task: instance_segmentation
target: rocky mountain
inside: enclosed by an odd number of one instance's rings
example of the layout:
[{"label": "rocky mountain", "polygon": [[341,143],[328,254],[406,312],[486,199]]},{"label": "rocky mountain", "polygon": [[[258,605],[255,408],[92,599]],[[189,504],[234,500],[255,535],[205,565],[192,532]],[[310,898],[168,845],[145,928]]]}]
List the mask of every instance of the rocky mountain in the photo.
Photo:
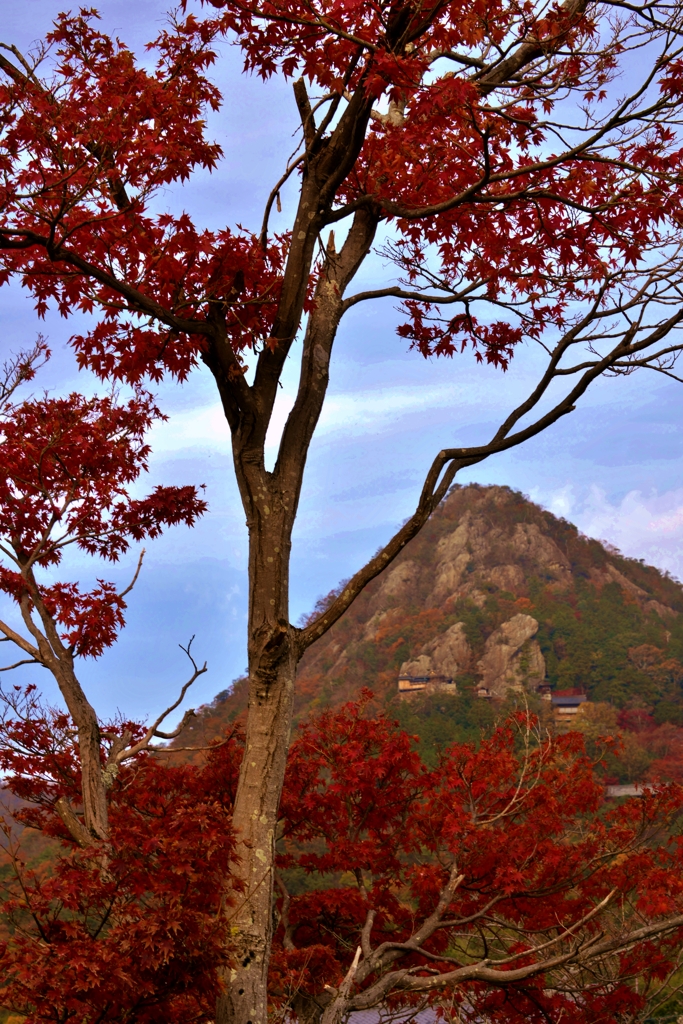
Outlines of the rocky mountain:
[{"label": "rocky mountain", "polygon": [[[458,714],[482,717],[483,709],[473,709],[471,701],[486,695],[489,706],[522,689],[529,695],[574,688],[587,694],[592,702],[607,702],[617,708],[642,707],[658,722],[683,722],[683,586],[667,575],[583,535],[571,523],[553,516],[508,487],[457,486],[421,533],[380,577],[372,583],[331,631],[308,652],[300,667],[297,689],[297,712],[351,698],[368,685],[382,702],[401,706],[399,697],[415,699],[409,688],[438,691],[442,709],[444,689],[460,697]],[[239,680],[232,691],[220,694],[200,717],[195,729],[204,732],[244,708],[245,684]],[[317,611],[332,599],[334,592],[318,602]]]}]

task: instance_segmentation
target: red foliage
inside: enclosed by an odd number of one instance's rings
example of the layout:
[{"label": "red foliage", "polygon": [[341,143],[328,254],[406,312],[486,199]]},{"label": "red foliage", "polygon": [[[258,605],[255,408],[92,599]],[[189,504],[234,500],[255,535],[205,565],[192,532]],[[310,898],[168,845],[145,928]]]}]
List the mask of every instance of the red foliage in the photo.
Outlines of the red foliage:
[{"label": "red foliage", "polygon": [[[91,365],[100,375],[138,380],[146,372],[158,380],[164,368],[184,379],[203,344],[201,331],[158,329],[151,320],[131,318],[116,282],[134,282],[133,291],[146,295],[155,309],[178,309],[187,325],[207,299],[225,301],[227,333],[237,351],[267,339],[277,298],[282,243],[274,239],[266,254],[249,233],[198,231],[188,216],[146,215],[146,202],[161,185],[186,179],[196,167],[215,168],[221,148],[205,139],[204,109],[218,109],[221,96],[205,75],[216,57],[211,45],[223,30],[221,22],[190,17],[164,30],[150,47],[158,57],[152,72],[137,66],[132,52],[96,29],[96,13],[83,11],[80,16],[60,15],[47,41],[56,52],[57,87],[47,92],[31,80],[0,83],[4,133],[0,165],[9,175],[0,194],[3,227],[13,234],[17,215],[33,239],[43,238],[46,223],[60,221],[60,242],[76,249],[84,261],[77,272],[64,274],[54,261],[53,245],[12,252],[0,277],[5,282],[11,272],[19,272],[34,295],[41,316],[52,299],[63,316],[100,307],[103,316],[90,333],[73,339],[81,362]],[[117,273],[93,288],[90,273],[115,264]],[[24,216],[16,205],[20,194],[32,196]],[[82,159],[87,150],[97,160]]]},{"label": "red foliage", "polygon": [[212,1021],[219,987],[217,969],[229,961],[229,916],[236,892],[227,888],[234,854],[231,813],[241,747],[237,736],[212,749],[204,766],[163,764],[150,754],[122,767],[110,790],[110,844],[78,850],[54,808],[57,797],[66,794],[77,803],[80,783],[77,749],[66,716],[42,708],[30,694],[30,720],[6,720],[2,732],[2,769],[11,773],[7,782],[12,792],[29,802],[14,818],[60,841],[63,851],[51,859],[50,868],[30,870],[23,864],[8,823],[4,823],[8,849],[2,883],[4,928],[0,943],[0,1005],[21,1015],[28,1023],[52,1021]]},{"label": "red foliage", "polygon": [[[649,301],[666,309],[679,293],[677,270],[660,265],[681,237],[683,156],[676,133],[681,116],[681,67],[665,41],[641,90],[603,114],[607,88],[625,47],[649,53],[660,23],[597,22],[591,6],[511,0],[417,3],[335,0],[212,0],[209,18],[182,11],[149,47],[148,67],[98,29],[94,11],[59,16],[48,40],[52,73],[41,82],[38,66],[0,55],[0,284],[19,276],[42,316],[51,303],[63,314],[96,314],[93,330],[72,339],[80,363],[102,376],[135,384],[170,373],[182,380],[202,357],[217,378],[234,437],[249,437],[248,463],[257,468],[277,385],[276,348],[284,358],[300,328],[322,269],[336,262],[331,248],[318,256],[322,230],[360,211],[369,214],[363,255],[379,227],[403,284],[379,292],[404,298],[405,321],[398,332],[424,355],[452,355],[470,345],[478,359],[505,369],[520,343],[574,323],[596,345],[613,331],[599,326],[611,307],[629,323],[618,368],[672,328],[664,325],[630,351]],[[282,869],[334,876],[334,884],[292,897],[274,971],[286,980],[299,971],[304,991],[340,981],[360,931],[369,950],[389,941],[406,965],[403,990],[476,955],[507,968],[527,962],[536,936],[575,923],[615,888],[621,914],[655,917],[678,907],[678,848],[643,840],[678,811],[679,790],[657,790],[630,808],[601,819],[593,771],[569,738],[517,750],[524,723],[512,721],[480,747],[453,747],[437,772],[428,772],[392,724],[349,707],[309,726],[295,747],[283,809],[288,846]],[[191,488],[159,488],[145,500],[127,493],[145,465],[144,430],[157,411],[142,392],[127,404],[76,397],[25,403],[7,413],[1,449],[0,525],[13,568],[1,570],[0,586],[21,604],[27,629],[37,612],[62,672],[73,654],[98,656],[123,624],[124,596],[103,580],[87,594],[71,583],[38,584],[33,569],[55,567],[67,542],[111,560],[171,522],[192,523],[205,507]],[[98,1014],[146,1016],[130,999],[177,998],[182,1003],[148,1011],[169,1020],[182,1012],[193,949],[170,957],[181,980],[162,981],[165,958],[193,928],[164,915],[183,884],[207,916],[195,854],[216,831],[224,801],[199,805],[194,852],[184,847],[175,808],[195,812],[142,760],[120,771],[122,819],[112,795],[112,851],[105,869],[84,852],[63,861],[52,879],[34,881],[37,919],[63,951],[74,934],[73,971],[57,991],[47,971],[28,971],[28,955],[5,984],[23,986],[45,1014],[88,1017],[90,993],[97,991]],[[306,149],[294,163],[307,187],[292,233],[259,236],[243,229],[203,230],[186,215],[157,214],[151,202],[160,189],[218,163],[221,150],[206,137],[206,116],[222,99],[208,77],[219,40],[236,37],[250,71],[302,76],[326,95],[302,125]],[[541,973],[505,985],[502,1000],[472,974],[459,990],[479,1015],[529,1020],[562,1012],[576,1020],[637,1005],[621,966],[611,981],[566,996]],[[62,786],[78,806],[72,747],[57,743],[54,774],[30,744],[51,743],[65,722],[39,716],[5,763],[40,809],[36,822],[64,838],[52,809]],[[130,985],[118,973],[116,956],[130,949],[123,924],[132,913],[131,935],[146,935],[153,978],[131,973]],[[455,932],[439,924],[416,949],[398,949],[447,891]],[[137,816],[170,830],[163,857],[153,858]],[[101,796],[95,713],[75,725],[94,745],[93,789]],[[145,934],[148,896],[158,890],[164,907],[158,929]],[[247,349],[261,354],[253,388],[242,380]],[[605,916],[580,924],[588,943]],[[456,865],[463,876],[451,893],[445,887]],[[21,935],[4,955],[23,956]],[[453,316],[436,313],[442,302],[455,303]],[[71,678],[72,710],[83,694]],[[565,124],[572,103],[579,112],[576,125]],[[669,348],[652,364],[666,370]],[[136,783],[150,783],[135,805]],[[61,651],[55,620],[70,648]]]},{"label": "red foliage", "polygon": [[[365,923],[369,950],[408,942],[435,911],[455,864],[461,880],[441,913],[448,925],[438,929],[400,963],[417,977],[444,974],[477,961],[488,947],[488,965],[500,959],[504,970],[514,970],[539,958],[534,947],[553,938],[559,953],[561,928],[585,920],[610,893],[617,915],[609,911],[576,927],[572,934],[595,939],[601,929],[620,933],[619,912],[637,923],[680,912],[683,905],[678,819],[683,809],[683,790],[666,787],[601,815],[602,790],[575,734],[535,742],[526,750],[524,715],[501,727],[478,747],[458,744],[446,751],[436,771],[426,770],[405,734],[383,715],[364,717],[368,697],[305,724],[291,751],[283,802],[285,850],[279,858],[284,880],[296,878],[295,868],[311,877],[311,889],[287,897],[273,961],[273,984],[283,999],[295,989],[323,999],[326,985],[338,987],[348,969]],[[642,943],[614,962],[603,984],[592,981],[564,994],[552,984],[552,968],[506,986],[483,984],[471,977],[457,983],[454,997],[467,1018],[517,1022],[553,1019],[561,1011],[577,1021],[614,1020],[620,1008],[639,1009],[639,997],[630,982],[630,970],[644,978],[650,970],[663,970],[674,954],[665,942]],[[360,979],[357,996],[377,982],[379,972]]]},{"label": "red foliage", "polygon": [[653,716],[644,709],[640,708],[622,709],[617,718],[618,725],[621,728],[637,734],[645,732],[652,729],[655,724]]},{"label": "red foliage", "polygon": [[[566,320],[570,304],[596,298],[614,270],[636,265],[681,222],[681,154],[673,127],[681,100],[679,60],[662,59],[658,81],[662,106],[644,116],[641,130],[631,131],[631,115],[599,125],[606,86],[617,67],[624,43],[602,36],[592,14],[556,5],[539,9],[528,0],[433,4],[427,8],[376,3],[211,0],[216,16],[175,20],[149,47],[157,63],[149,70],[138,65],[131,51],[98,30],[93,12],[59,16],[49,37],[56,63],[54,84],[48,89],[19,70],[0,85],[3,137],[0,159],[0,247],[4,252],[0,281],[20,274],[42,314],[51,301],[64,313],[99,310],[99,321],[89,334],[73,338],[79,359],[104,376],[159,378],[165,369],[183,379],[201,354],[219,321],[235,353],[273,343],[279,295],[293,238],[288,233],[262,241],[244,230],[202,231],[186,216],[152,215],[148,202],[161,185],[186,179],[196,167],[215,168],[221,149],[205,137],[205,111],[218,108],[222,97],[207,77],[220,39],[235,37],[245,54],[245,67],[267,77],[277,72],[305,77],[338,106],[343,97],[382,97],[398,106],[400,116],[365,118],[361,151],[331,196],[337,204],[331,222],[365,203],[397,227],[390,251],[407,283],[463,297],[454,316],[442,317],[428,298],[406,298],[401,333],[423,354],[451,355],[470,344],[479,359],[505,368],[522,338],[535,338]],[[524,81],[506,80],[503,101],[489,102],[491,89],[472,72],[493,49],[509,53],[522,37],[561,46],[550,68]],[[595,122],[595,142],[563,142],[545,118],[568,89]],[[493,324],[471,310],[474,303],[506,313]],[[462,61],[446,74],[434,57],[461,52]],[[317,270],[306,267],[307,281],[298,293],[311,295]]]},{"label": "red foliage", "polygon": [[[382,714],[371,714],[371,694],[304,724],[292,746],[282,804],[283,836],[278,868],[282,893],[271,975],[274,1002],[323,996],[345,976],[364,929],[365,957],[379,949],[401,949],[439,912],[444,923],[399,956],[415,983],[479,963],[498,967],[500,980],[492,985],[472,975],[450,983],[464,1016],[521,1024],[570,1012],[577,1022],[615,1021],[619,1012],[638,1010],[642,1003],[631,977],[664,976],[674,959],[680,930],[634,943],[602,964],[602,981],[575,973],[576,987],[555,984],[554,963],[526,978],[505,980],[505,973],[543,960],[546,942],[560,955],[579,938],[584,944],[671,916],[683,909],[680,832],[683,790],[666,786],[604,814],[601,789],[574,733],[551,741],[530,734],[525,716],[513,718],[479,746],[453,745],[435,771],[424,767],[410,737]],[[0,739],[1,763],[12,792],[27,802],[15,817],[59,841],[67,849],[52,861],[51,871],[30,870],[15,856],[2,907],[8,927],[1,950],[0,1002],[34,1022],[68,1019],[86,1022],[97,1008],[103,1021],[209,1021],[213,1016],[219,969],[229,958],[229,907],[238,894],[226,888],[235,848],[230,819],[242,748],[238,734],[212,749],[204,765],[161,764],[149,753],[122,767],[110,790],[111,847],[77,850],[55,808],[61,794],[77,806],[80,782],[77,747],[66,716],[42,707],[32,691],[17,715],[6,717]],[[360,999],[379,980],[371,971],[360,977],[350,996]],[[303,873],[312,885],[290,896],[285,887]],[[386,998],[411,1003],[417,997],[398,988]],[[106,734],[138,728],[121,722]],[[426,994],[441,998],[436,983]]]},{"label": "red foliage", "polygon": [[0,416],[0,531],[3,552],[14,564],[14,568],[0,567],[0,588],[19,603],[26,597],[31,607],[40,599],[51,617],[66,629],[62,637],[77,655],[99,656],[114,640],[124,621],[125,601],[112,584],[102,580],[90,592],[83,592],[77,583],[63,582],[40,585],[35,578],[35,568],[59,566],[65,549],[73,543],[86,552],[115,562],[135,541],[157,537],[165,526],[181,523],[192,525],[207,507],[193,487],[158,486],[147,498],[133,498],[127,491],[146,468],[150,448],[143,439],[153,420],[162,416],[147,393],[141,392],[124,404],[110,397],[89,399],[77,394],[58,399],[46,397],[4,407]]}]

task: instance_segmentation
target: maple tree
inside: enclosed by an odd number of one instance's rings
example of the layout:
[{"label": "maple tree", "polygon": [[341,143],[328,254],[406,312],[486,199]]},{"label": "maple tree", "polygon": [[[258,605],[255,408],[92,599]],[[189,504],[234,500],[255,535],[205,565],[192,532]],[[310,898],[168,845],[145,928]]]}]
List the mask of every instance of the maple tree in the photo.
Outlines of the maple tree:
[{"label": "maple tree", "polygon": [[[302,1019],[334,1024],[350,1012],[387,1004],[389,1008],[440,1006],[462,1021],[636,1020],[668,999],[667,984],[680,968],[681,902],[680,859],[683,792],[678,784],[656,787],[645,796],[605,812],[602,786],[576,732],[554,738],[544,734],[528,711],[516,713],[480,743],[456,743],[445,749],[436,767],[426,767],[409,736],[384,714],[370,713],[372,694],[366,690],[359,700],[305,722],[293,744],[283,792],[279,855],[279,920],[272,970],[272,993]],[[290,895],[287,886],[303,872],[311,881]]]},{"label": "maple tree", "polygon": [[[231,820],[236,744],[228,738],[203,768],[154,763],[154,737],[170,739],[182,730],[188,714],[174,731],[159,728],[203,671],[185,648],[194,668],[178,699],[148,727],[122,720],[102,725],[77,676],[78,659],[98,657],[114,643],[124,622],[126,599],[141,570],[143,550],[132,583],[122,591],[101,578],[91,590],[57,577],[70,544],[97,558],[115,562],[134,543],[157,536],[166,525],[193,524],[207,507],[194,487],[158,486],[146,497],[134,497],[130,490],[147,467],[149,449],[144,435],[160,414],[150,395],[138,387],[127,402],[116,396],[15,399],[17,391],[50,355],[43,341],[6,364],[0,385],[0,589],[14,602],[17,615],[0,620],[0,637],[24,655],[2,672],[33,662],[52,672],[69,713],[44,706],[34,685],[0,688],[0,766],[7,788],[22,802],[0,823],[9,873],[2,902],[4,935],[0,936],[0,1004],[29,1020],[192,1021],[211,1020],[220,988],[216,967],[229,961],[227,917],[240,884],[225,888],[236,853]],[[25,869],[14,823],[58,841],[63,851],[52,849],[51,870]]]},{"label": "maple tree", "polygon": [[[95,325],[71,339],[80,363],[104,377],[135,385],[170,374],[181,380],[202,360],[214,375],[232,437],[234,465],[249,528],[249,709],[247,743],[232,819],[239,838],[238,876],[248,891],[235,924],[239,956],[217,1020],[264,1024],[271,934],[274,842],[290,729],[295,671],[303,652],[331,626],[425,523],[461,469],[524,442],[568,414],[595,379],[648,367],[674,377],[681,322],[681,151],[678,137],[683,76],[679,7],[665,2],[481,0],[455,4],[437,0],[330,0],[216,0],[190,11],[188,2],[151,45],[157,64],[143,66],[126,46],[100,31],[93,12],[60,16],[44,47],[31,56],[4,42],[1,55],[0,281],[18,277],[42,313],[52,303],[67,317],[80,310],[95,315]],[[398,333],[423,355],[452,356],[469,345],[479,359],[504,369],[525,340],[537,343],[548,361],[528,396],[482,446],[443,448],[429,469],[414,514],[317,617],[300,629],[288,621],[290,541],[309,447],[325,399],[333,344],[342,315],[360,302],[398,298],[405,316]],[[205,230],[188,216],[157,213],[153,199],[161,187],[185,181],[196,168],[218,169],[221,150],[206,137],[205,110],[219,107],[220,95],[209,76],[218,41],[227,36],[242,46],[247,71],[293,78],[301,144],[268,197],[261,229]],[[272,472],[265,469],[264,445],[285,361],[302,336],[300,383]],[[347,293],[380,232],[397,276],[384,287]],[[298,188],[294,221],[280,231],[270,229],[282,188]],[[79,630],[78,599],[54,593],[59,606]],[[116,604],[104,591],[98,596],[116,621]]]},{"label": "maple tree", "polygon": [[68,845],[70,853],[55,857],[53,874],[24,870],[10,818],[2,823],[13,874],[2,907],[11,938],[0,946],[3,975],[0,992],[3,1005],[35,1020],[91,1019],[94,1011],[101,1020],[154,1020],[204,1020],[211,1016],[219,990],[215,966],[227,961],[225,913],[233,898],[224,885],[235,855],[227,800],[219,799],[234,773],[190,766],[165,768],[139,759],[151,750],[154,737],[169,738],[159,727],[201,672],[186,648],[194,669],[178,700],[148,728],[123,721],[102,725],[77,676],[77,659],[100,656],[115,640],[124,623],[125,599],[141,571],[142,553],[132,582],[123,592],[102,578],[89,592],[74,582],[54,579],[71,544],[98,558],[115,561],[135,542],[158,535],[165,526],[193,522],[207,507],[193,487],[158,486],[144,499],[129,492],[147,466],[146,430],[160,414],[150,395],[138,387],[132,398],[41,397],[15,401],[16,388],[30,380],[49,353],[43,342],[8,363],[0,385],[0,553],[0,589],[15,602],[19,622],[0,620],[1,637],[24,655],[4,672],[30,662],[41,665],[53,674],[69,713],[43,707],[34,686],[0,689],[0,769],[10,773],[10,790],[24,802],[14,819]]},{"label": "maple tree", "polygon": [[[33,398],[19,403],[12,401],[18,385],[33,377],[37,364],[49,354],[42,341],[31,352],[6,364],[0,411],[0,588],[18,606],[20,623],[0,620],[1,640],[14,645],[25,656],[2,671],[32,662],[52,672],[77,732],[81,779],[82,822],[67,797],[59,794],[55,807],[77,843],[84,848],[109,840],[107,791],[122,764],[148,747],[154,736],[168,736],[158,729],[166,716],[179,705],[188,687],[202,672],[187,649],[194,670],[179,699],[139,737],[126,730],[104,733],[76,674],[75,659],[98,656],[113,643],[124,621],[125,597],[135,584],[142,563],[143,551],[133,580],[123,592],[102,578],[90,592],[75,583],[53,579],[70,544],[98,558],[116,561],[134,542],[159,535],[164,526],[183,523],[191,526],[207,506],[192,486],[158,486],[145,498],[131,497],[130,487],[146,468],[149,449],[143,437],[154,419],[160,415],[149,394],[140,389],[125,403],[112,396],[88,399],[75,393],[63,398]],[[102,765],[102,742],[109,746]]]},{"label": "maple tree", "polygon": [[[87,1021],[196,1022],[212,1020],[220,988],[217,969],[230,961],[225,917],[234,911],[235,888],[226,892],[225,883],[236,853],[230,818],[240,747],[234,737],[216,747],[203,766],[161,764],[147,751],[124,761],[107,789],[108,832],[106,842],[85,842],[64,812],[65,801],[72,808],[83,804],[81,753],[70,716],[42,704],[33,686],[10,693],[0,723],[0,762],[9,790],[22,801],[12,815],[0,820],[5,842],[4,871],[0,872],[0,905],[3,927],[0,933],[0,1006],[29,1022]],[[39,831],[52,841],[48,864],[29,867],[25,862],[17,825]],[[146,730],[134,723],[109,723],[107,735],[143,740]]]},{"label": "maple tree", "polygon": [[[372,707],[372,693],[365,691],[359,700],[306,721],[293,741],[282,798],[277,863],[276,926],[268,986],[274,1015],[331,1024],[352,1011],[383,1004],[394,1012],[437,1006],[465,1021],[487,1020],[510,1024],[569,1019],[589,1024],[639,1020],[675,996],[683,922],[681,869],[683,789],[670,783],[606,812],[600,783],[576,733],[555,738],[544,735],[529,712],[516,713],[479,744],[457,743],[444,750],[438,766],[424,764],[410,735]],[[57,793],[79,802],[81,782],[78,747],[67,714],[44,707],[32,688],[17,692],[0,725],[2,760],[9,789],[24,802],[14,817],[62,844],[49,872],[27,868],[7,827],[12,862],[1,906],[11,931],[1,947],[0,1002],[31,1024],[46,1021],[213,1021],[222,968],[235,969],[223,914],[234,920],[240,896],[223,882],[236,863],[231,821],[244,743],[239,728],[211,748],[203,765],[163,764],[148,750],[123,765],[109,792],[110,835],[104,872],[92,846],[82,850],[57,809]],[[117,723],[139,735],[143,727]]]}]

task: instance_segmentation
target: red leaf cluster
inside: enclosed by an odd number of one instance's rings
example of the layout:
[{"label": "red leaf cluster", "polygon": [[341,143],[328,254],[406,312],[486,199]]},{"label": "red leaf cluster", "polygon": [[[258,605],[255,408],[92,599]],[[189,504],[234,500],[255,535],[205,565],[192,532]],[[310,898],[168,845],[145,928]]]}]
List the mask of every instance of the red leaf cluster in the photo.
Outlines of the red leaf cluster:
[{"label": "red leaf cluster", "polygon": [[217,970],[229,962],[229,917],[238,893],[228,885],[235,847],[230,817],[241,747],[236,737],[212,749],[205,765],[165,765],[149,754],[123,766],[110,788],[110,844],[78,851],[55,809],[56,797],[66,794],[74,803],[78,801],[80,778],[77,750],[65,716],[42,707],[30,693],[24,708],[29,718],[5,718],[0,749],[10,791],[30,803],[15,813],[15,818],[59,840],[63,852],[53,850],[48,868],[26,868],[7,821],[5,825],[6,849],[2,879],[2,933],[0,937],[0,1004],[30,1022],[68,1020],[201,1022],[213,1019],[219,986]]},{"label": "red leaf cluster", "polygon": [[[246,68],[262,75],[301,75],[323,90],[332,115],[353,93],[390,104],[370,112],[357,158],[329,196],[328,224],[365,207],[396,228],[387,252],[415,294],[403,293],[405,321],[399,332],[424,354],[451,355],[469,345],[481,359],[505,369],[522,337],[535,338],[566,321],[578,301],[600,304],[627,268],[645,265],[652,250],[663,247],[681,223],[681,151],[674,128],[681,98],[679,60],[665,59],[658,79],[660,106],[643,113],[639,130],[631,130],[637,114],[621,112],[601,122],[600,108],[624,46],[618,35],[603,39],[592,14],[557,4],[539,8],[528,0],[493,0],[421,5],[376,3],[212,0],[216,17],[177,19],[148,46],[157,63],[150,70],[138,65],[129,49],[98,31],[93,12],[59,17],[48,40],[56,66],[51,87],[17,68],[0,87],[2,122],[0,217],[1,280],[19,274],[42,315],[51,301],[63,313],[98,310],[99,321],[89,333],[73,337],[79,360],[100,374],[133,380],[167,371],[184,379],[219,327],[232,348],[231,371],[240,372],[242,351],[275,344],[273,332],[293,314],[295,332],[324,260],[308,262],[295,289],[297,310],[278,308],[284,277],[295,272],[294,241],[290,233],[262,238],[243,230],[201,231],[188,216],[154,215],[149,202],[160,187],[217,164],[221,149],[206,139],[204,114],[222,99],[208,78],[218,40],[233,36],[244,51]],[[521,39],[532,40],[540,56],[547,42],[555,58],[540,74],[507,78],[499,96],[494,81],[476,77],[493,50],[510,53]],[[569,93],[583,106],[586,120],[564,135],[563,100]],[[436,315],[429,297],[458,306],[456,316]],[[506,316],[488,324],[488,310]],[[558,123],[547,119],[559,104]]]},{"label": "red leaf cluster", "polygon": [[[574,922],[584,942],[612,929],[618,934],[625,918],[636,924],[680,912],[683,902],[679,834],[683,795],[679,786],[664,787],[607,814],[601,808],[603,791],[576,733],[524,747],[524,715],[503,725],[478,747],[459,743],[445,752],[436,770],[425,768],[408,737],[383,715],[368,717],[362,701],[322,715],[303,726],[291,752],[282,806],[284,847],[279,861],[283,879],[296,887],[285,903],[273,965],[274,985],[284,999],[295,990],[323,999],[326,986],[338,987],[347,972],[365,923],[370,949],[407,942],[434,913],[455,864],[461,880],[443,912],[444,924],[400,964],[418,977],[445,974],[488,955],[488,963],[502,958],[504,972],[532,963],[538,945]],[[666,968],[675,952],[666,942],[637,944],[623,957],[617,956],[608,981],[584,978],[580,988],[564,994],[554,987],[550,970],[503,988],[470,980],[459,984],[453,997],[467,1018],[516,1022],[554,1019],[561,1012],[578,1021],[615,1020],[621,1009],[637,1010],[641,1003],[630,977]],[[593,907],[616,894],[615,909],[590,920]],[[297,891],[302,870],[311,880],[305,891]],[[371,975],[363,983],[368,990],[378,979]],[[435,982],[433,999],[442,999]]]},{"label": "red leaf cluster", "polygon": [[[271,971],[271,994],[276,1004],[323,997],[344,978],[363,931],[366,951],[402,947],[439,913],[443,923],[416,947],[400,954],[411,978],[433,980],[432,998],[440,1002],[438,978],[475,962],[500,963],[501,975],[533,963],[548,942],[561,954],[560,940],[588,942],[681,912],[683,904],[680,833],[683,790],[665,786],[605,814],[601,788],[575,734],[553,740],[530,735],[527,715],[513,717],[478,747],[465,743],[446,750],[436,770],[423,765],[410,737],[383,714],[371,713],[372,695],[366,692],[359,701],[305,722],[292,746],[282,805],[282,840],[279,846],[280,917]],[[226,887],[235,851],[230,819],[243,745],[236,733],[210,751],[204,765],[161,764],[149,753],[122,767],[110,790],[111,845],[104,860],[97,848],[77,851],[56,810],[59,795],[78,805],[80,776],[77,748],[66,717],[42,706],[32,690],[6,715],[0,736],[1,766],[12,792],[28,803],[14,817],[58,840],[68,851],[53,856],[51,872],[28,870],[15,852],[3,907],[7,929],[1,952],[0,1002],[35,1022],[55,1019],[53,1009],[84,1023],[98,1006],[104,1021],[211,1020],[219,969],[229,957],[229,906],[239,895]],[[465,1016],[520,1024],[570,1013],[578,1022],[617,1021],[620,1013],[637,1011],[643,1002],[631,978],[665,977],[675,959],[680,927],[659,940],[633,941],[603,964],[602,975],[578,974],[579,988],[555,983],[552,965],[531,977],[491,985],[472,977],[456,984],[452,996]],[[389,989],[388,1002],[411,1005],[417,997]],[[102,731],[111,739],[124,730],[140,733],[142,728],[120,723]],[[378,980],[369,973],[356,985],[358,999]],[[443,903],[454,867],[459,877]]]},{"label": "red leaf cluster", "polygon": [[76,654],[98,656],[113,642],[124,621],[125,601],[112,584],[101,579],[92,591],[83,591],[78,584],[66,582],[38,585],[33,570],[58,566],[67,547],[74,544],[89,554],[115,561],[136,541],[157,537],[165,526],[183,523],[191,526],[207,507],[193,487],[158,486],[145,498],[133,498],[128,491],[147,467],[149,448],[144,437],[152,422],[162,416],[149,395],[141,391],[124,404],[111,397],[87,399],[75,393],[65,398],[46,397],[6,406],[0,415],[0,534],[3,552],[14,568],[0,567],[0,588],[20,603],[41,601],[50,616],[65,628],[64,638]]}]

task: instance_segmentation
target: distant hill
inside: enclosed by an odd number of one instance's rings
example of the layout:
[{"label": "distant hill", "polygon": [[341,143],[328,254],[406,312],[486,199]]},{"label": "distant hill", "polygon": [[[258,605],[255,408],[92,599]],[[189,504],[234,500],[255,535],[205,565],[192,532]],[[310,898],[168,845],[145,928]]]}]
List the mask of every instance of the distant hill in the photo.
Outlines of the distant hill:
[{"label": "distant hill", "polygon": [[[582,535],[574,525],[538,507],[521,494],[503,486],[456,486],[422,531],[388,569],[365,590],[345,616],[305,655],[298,674],[296,716],[323,705],[335,705],[356,695],[363,686],[370,687],[383,704],[392,704],[405,722],[415,716],[417,696],[411,696],[412,710],[397,700],[398,678],[452,677],[459,699],[454,705],[442,691],[425,702],[425,714],[457,714],[465,731],[490,716],[510,691],[525,690],[532,702],[540,689],[584,691],[591,702],[606,702],[618,709],[641,708],[655,724],[683,722],[683,586],[667,574]],[[243,711],[247,695],[244,679],[203,709],[193,730],[206,738]],[[488,691],[493,700],[476,702],[476,694]],[[332,599],[334,592],[318,602],[316,612]]]}]

